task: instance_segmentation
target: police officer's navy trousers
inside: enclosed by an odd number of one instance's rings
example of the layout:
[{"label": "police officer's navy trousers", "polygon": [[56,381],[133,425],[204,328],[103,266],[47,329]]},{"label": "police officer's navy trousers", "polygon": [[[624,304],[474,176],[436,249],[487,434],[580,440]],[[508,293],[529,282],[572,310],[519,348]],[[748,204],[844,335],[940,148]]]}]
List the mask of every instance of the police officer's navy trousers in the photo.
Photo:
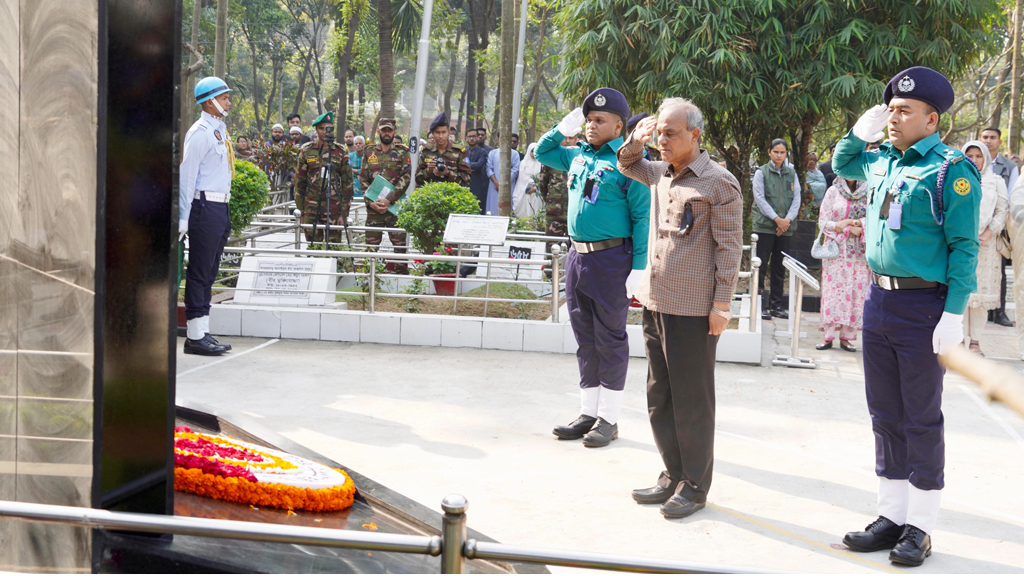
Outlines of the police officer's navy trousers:
[{"label": "police officer's navy trousers", "polygon": [[223,250],[230,233],[229,203],[206,201],[204,193],[200,192],[199,196],[194,199],[189,217],[188,233],[189,237],[189,257],[187,269],[184,301],[187,320],[208,316],[212,294],[212,286],[216,279]]},{"label": "police officer's navy trousers", "polygon": [[624,245],[582,255],[570,247],[566,261],[566,300],[571,323],[578,345],[577,356],[581,378],[580,388],[603,387],[621,392],[624,388],[629,356],[626,323],[630,300],[625,294],[625,281],[632,268],[632,242],[628,240]]},{"label": "police officer's navy trousers", "polygon": [[932,348],[933,332],[943,312],[947,288],[943,286],[931,289],[886,291],[872,284],[865,304],[863,334],[863,348],[866,394],[875,439],[876,475],[893,480],[909,479],[910,484],[921,490],[935,490],[944,488],[944,439],[941,400],[944,373]]}]

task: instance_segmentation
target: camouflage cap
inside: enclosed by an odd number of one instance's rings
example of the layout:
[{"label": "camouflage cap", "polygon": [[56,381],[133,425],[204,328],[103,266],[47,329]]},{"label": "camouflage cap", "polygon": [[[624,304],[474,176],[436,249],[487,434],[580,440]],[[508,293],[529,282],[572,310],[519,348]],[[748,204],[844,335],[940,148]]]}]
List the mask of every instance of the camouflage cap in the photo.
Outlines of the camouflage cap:
[{"label": "camouflage cap", "polygon": [[389,127],[396,130],[396,123],[394,119],[390,118],[380,118],[378,124],[379,128],[385,127]]}]

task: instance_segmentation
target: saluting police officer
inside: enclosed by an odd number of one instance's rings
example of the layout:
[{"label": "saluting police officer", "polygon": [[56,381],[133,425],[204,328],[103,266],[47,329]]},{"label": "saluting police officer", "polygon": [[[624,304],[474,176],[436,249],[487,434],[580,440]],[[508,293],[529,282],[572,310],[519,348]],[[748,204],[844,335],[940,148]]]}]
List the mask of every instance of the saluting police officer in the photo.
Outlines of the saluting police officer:
[{"label": "saluting police officer", "polygon": [[[633,132],[641,120],[650,116],[648,112],[640,112],[629,119],[626,124],[626,129],[627,137]],[[650,161],[661,161],[661,154],[657,147],[653,146],[648,142],[644,144],[645,158]]]},{"label": "saluting police officer", "polygon": [[[618,437],[617,421],[622,404],[629,350],[625,327],[629,305],[646,268],[650,202],[650,188],[628,178],[618,171],[616,153],[624,141],[620,135],[624,122],[630,115],[625,96],[612,88],[598,88],[585,99],[582,107],[572,111],[554,128],[541,137],[533,154],[543,165],[568,172],[568,233],[572,241],[566,260],[566,299],[572,327],[578,344],[577,355],[581,378],[581,415],[569,425],[556,427],[553,432],[558,438],[569,440],[583,437],[586,447],[605,446]],[[564,138],[577,135],[586,119],[586,142],[572,147],[561,145]]]},{"label": "saluting police officer", "polygon": [[202,109],[201,117],[191,126],[185,137],[179,177],[179,242],[188,232],[189,240],[189,262],[187,267],[184,299],[187,323],[187,335],[183,353],[216,356],[231,349],[230,345],[220,343],[209,334],[209,317],[212,287],[218,273],[222,252],[230,233],[229,204],[234,158],[223,119],[231,108],[231,90],[221,78],[208,77],[200,80],[195,86],[194,97]]},{"label": "saluting police officer", "polygon": [[[354,177],[348,159],[348,152],[344,146],[328,137],[334,131],[334,113],[329,111],[317,117],[312,124],[316,128],[317,140],[303,145],[299,152],[294,180],[294,192],[296,205],[302,213],[300,221],[304,224],[316,224],[318,228],[303,228],[307,241],[311,243],[317,238],[329,237],[328,243],[341,243],[341,230],[345,225],[353,195],[353,185]],[[330,191],[325,185],[330,174]],[[326,230],[328,226],[332,228],[329,236]]]},{"label": "saluting police officer", "polygon": [[[843,542],[852,550],[862,552],[891,549],[889,561],[912,566],[920,566],[931,553],[930,533],[935,529],[944,479],[944,445],[941,400],[944,373],[936,357],[963,341],[962,317],[970,294],[975,290],[981,184],[976,166],[959,151],[943,144],[937,131],[940,117],[954,102],[954,89],[943,75],[926,67],[912,67],[893,76],[884,93],[884,103],[867,111],[836,147],[832,167],[840,177],[869,182],[867,213],[864,222],[866,255],[873,280],[865,307],[863,334],[866,395],[875,438],[876,473],[879,478],[878,518],[863,531],[847,533]],[[864,151],[867,143],[882,139],[887,125],[890,139],[875,151]]]}]

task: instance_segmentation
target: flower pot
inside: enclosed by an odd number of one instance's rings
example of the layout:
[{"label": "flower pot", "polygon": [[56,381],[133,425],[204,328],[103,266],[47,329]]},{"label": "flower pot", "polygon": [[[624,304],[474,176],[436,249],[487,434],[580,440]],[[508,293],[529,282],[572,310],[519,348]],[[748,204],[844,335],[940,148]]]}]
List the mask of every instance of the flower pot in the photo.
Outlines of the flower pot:
[{"label": "flower pot", "polygon": [[456,273],[451,273],[430,274],[436,295],[451,296],[455,295],[456,285],[456,280],[446,280],[446,278],[452,279],[456,278]]}]

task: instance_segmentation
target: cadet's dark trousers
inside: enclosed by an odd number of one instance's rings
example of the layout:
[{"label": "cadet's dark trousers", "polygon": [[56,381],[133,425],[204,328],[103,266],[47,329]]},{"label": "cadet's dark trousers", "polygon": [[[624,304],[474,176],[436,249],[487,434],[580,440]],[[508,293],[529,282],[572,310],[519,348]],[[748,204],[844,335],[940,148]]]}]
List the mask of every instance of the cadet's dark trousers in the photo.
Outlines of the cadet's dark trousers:
[{"label": "cadet's dark trousers", "polygon": [[783,251],[789,252],[790,236],[777,236],[773,233],[758,233],[757,256],[761,261],[759,272],[762,279],[770,275],[770,297],[766,304],[762,299],[762,306],[767,306],[767,310],[788,308],[788,301],[784,298],[786,269],[783,265]]},{"label": "cadet's dark trousers", "polygon": [[205,201],[205,195],[201,194],[193,201],[188,224],[189,244],[189,252],[184,299],[187,320],[209,315],[212,292],[212,286],[216,279],[222,253],[230,232],[230,221],[228,203]]},{"label": "cadet's dark trousers", "polygon": [[624,390],[628,362],[628,342],[626,332],[626,320],[630,301],[625,294],[625,281],[632,268],[632,242],[627,240],[625,245],[581,255],[573,247],[569,250],[566,262],[566,300],[571,323],[578,345],[577,356],[581,379],[580,388],[603,386],[611,390]]},{"label": "cadet's dark trousers", "polygon": [[697,503],[705,502],[712,481],[715,422],[715,365],[718,336],[709,335],[709,317],[678,316],[651,311],[645,308],[643,312],[644,340],[649,367],[647,387],[648,408],[655,441],[666,468],[658,480],[658,485]]},{"label": "cadet's dark trousers", "polygon": [[947,288],[943,286],[934,289],[885,291],[871,284],[864,312],[863,347],[866,395],[875,439],[876,475],[895,480],[909,479],[912,485],[921,490],[943,489],[944,441],[941,399],[944,373],[932,348],[932,335],[944,309]]}]

